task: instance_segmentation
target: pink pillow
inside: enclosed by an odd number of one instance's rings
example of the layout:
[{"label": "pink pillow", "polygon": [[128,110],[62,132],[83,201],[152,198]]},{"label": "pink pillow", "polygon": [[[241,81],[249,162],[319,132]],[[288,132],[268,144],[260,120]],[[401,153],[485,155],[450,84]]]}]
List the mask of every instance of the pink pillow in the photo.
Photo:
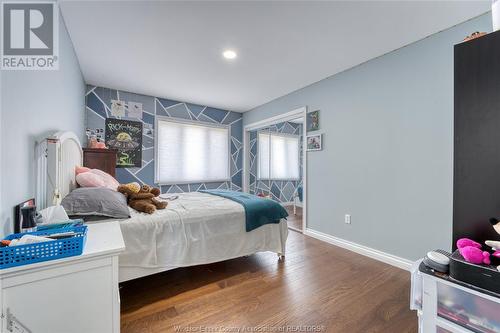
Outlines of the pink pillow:
[{"label": "pink pillow", "polygon": [[86,172],[90,171],[91,169],[87,167],[77,166],[75,168],[75,173],[76,175]]},{"label": "pink pillow", "polygon": [[93,173],[89,172],[85,172],[77,175],[76,178],[77,183],[82,187],[104,187],[106,186],[104,180],[99,176]]},{"label": "pink pillow", "polygon": [[95,175],[96,175],[100,177],[104,183],[104,185],[103,186],[116,191],[118,186],[120,185],[118,181],[112,176],[109,174],[101,170],[97,169],[92,169],[88,172]]}]

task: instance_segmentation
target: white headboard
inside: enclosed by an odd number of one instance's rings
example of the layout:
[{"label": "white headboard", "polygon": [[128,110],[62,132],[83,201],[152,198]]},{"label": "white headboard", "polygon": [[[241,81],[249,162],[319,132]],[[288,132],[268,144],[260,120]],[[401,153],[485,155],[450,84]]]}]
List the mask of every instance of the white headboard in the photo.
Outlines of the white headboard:
[{"label": "white headboard", "polygon": [[37,207],[40,209],[53,205],[58,205],[64,197],[76,187],[75,174],[75,166],[82,166],[82,148],[78,138],[73,132],[65,131],[63,132],[57,132],[48,138],[39,143],[37,147]]}]

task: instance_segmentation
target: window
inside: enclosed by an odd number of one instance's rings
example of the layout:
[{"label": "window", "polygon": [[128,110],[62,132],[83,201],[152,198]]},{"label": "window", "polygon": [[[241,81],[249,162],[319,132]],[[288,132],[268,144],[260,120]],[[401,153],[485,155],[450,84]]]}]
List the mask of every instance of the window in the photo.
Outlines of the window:
[{"label": "window", "polygon": [[224,181],[230,180],[229,162],[230,134],[228,126],[207,124],[198,122],[182,121],[165,118],[157,119],[155,147],[156,151],[156,167],[155,174],[156,182],[160,184],[171,184]]},{"label": "window", "polygon": [[261,179],[288,180],[299,180],[299,137],[294,135],[290,135],[278,133],[262,132],[258,132],[258,178]]}]

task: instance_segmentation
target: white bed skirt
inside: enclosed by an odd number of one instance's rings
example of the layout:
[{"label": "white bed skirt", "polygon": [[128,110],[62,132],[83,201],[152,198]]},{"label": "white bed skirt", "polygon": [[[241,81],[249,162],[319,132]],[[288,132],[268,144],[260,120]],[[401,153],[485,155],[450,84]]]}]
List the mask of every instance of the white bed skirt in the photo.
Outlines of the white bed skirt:
[{"label": "white bed skirt", "polygon": [[218,262],[265,251],[269,251],[285,255],[285,245],[288,234],[287,222],[283,220],[278,224],[268,224],[260,227],[250,232],[245,232],[245,219],[244,208],[239,204],[228,199],[204,193],[192,192],[179,194],[179,199],[170,202],[167,209],[158,211],[152,215],[139,213],[131,209],[131,218],[120,222],[126,249],[119,259],[120,270],[119,275],[120,282],[176,268]]}]

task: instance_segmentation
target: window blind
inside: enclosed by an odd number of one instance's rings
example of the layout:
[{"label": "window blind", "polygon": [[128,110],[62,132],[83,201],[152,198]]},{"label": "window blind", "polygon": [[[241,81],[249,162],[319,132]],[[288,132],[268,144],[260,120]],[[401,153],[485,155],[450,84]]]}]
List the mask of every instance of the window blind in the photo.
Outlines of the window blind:
[{"label": "window blind", "polygon": [[171,184],[224,181],[230,180],[229,161],[229,127],[207,125],[193,122],[183,122],[166,119],[157,121],[157,128],[155,144],[156,152],[156,182],[162,184]]},{"label": "window blind", "polygon": [[258,178],[261,179],[288,180],[299,180],[299,137],[277,133],[263,132],[258,132]]}]

